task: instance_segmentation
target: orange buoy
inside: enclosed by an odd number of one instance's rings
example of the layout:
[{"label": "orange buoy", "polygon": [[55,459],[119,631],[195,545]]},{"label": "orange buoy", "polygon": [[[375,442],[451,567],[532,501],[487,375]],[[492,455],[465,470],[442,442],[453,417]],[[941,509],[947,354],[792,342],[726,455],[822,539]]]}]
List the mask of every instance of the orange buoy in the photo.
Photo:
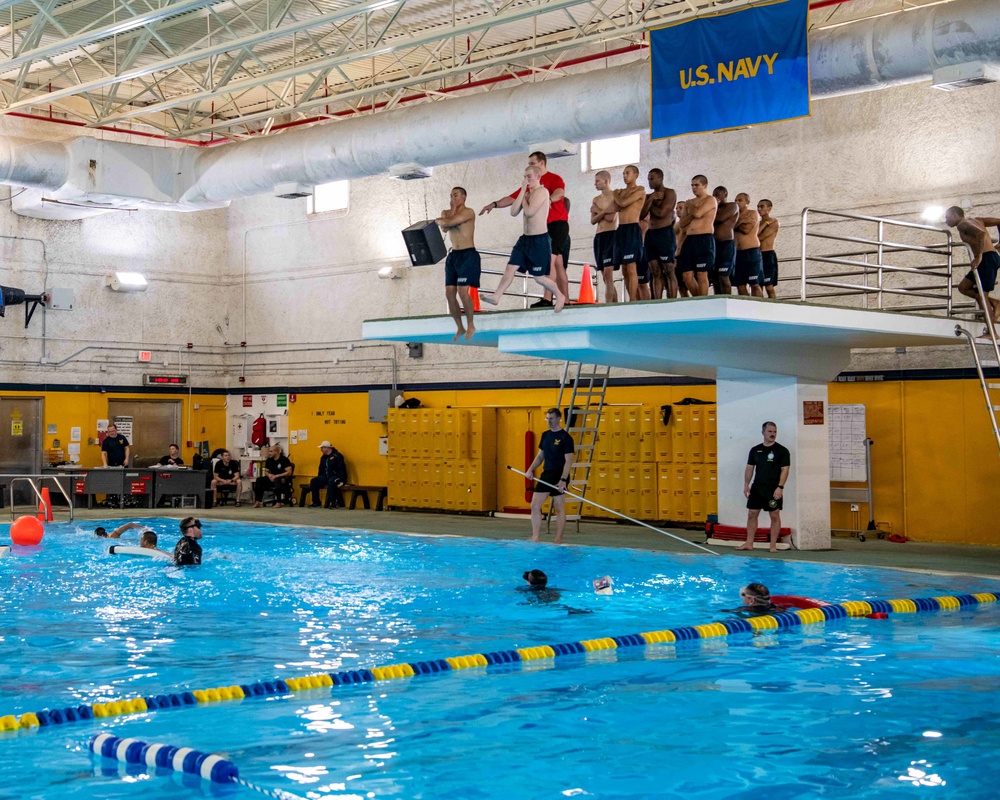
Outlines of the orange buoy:
[{"label": "orange buoy", "polygon": [[15,520],[10,527],[10,536],[13,543],[18,545],[27,546],[37,545],[41,542],[44,532],[44,523],[40,520],[32,516],[22,516]]}]

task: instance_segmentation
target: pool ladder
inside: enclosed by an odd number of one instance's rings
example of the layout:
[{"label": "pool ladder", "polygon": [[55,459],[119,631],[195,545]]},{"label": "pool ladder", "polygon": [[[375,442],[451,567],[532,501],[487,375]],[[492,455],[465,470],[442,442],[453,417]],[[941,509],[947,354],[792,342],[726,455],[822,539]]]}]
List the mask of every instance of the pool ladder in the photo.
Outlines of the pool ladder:
[{"label": "pool ladder", "polygon": [[[986,328],[986,336],[978,339],[967,329],[960,325],[956,325],[955,332],[956,337],[965,337],[969,343],[982,389],[993,433],[1000,453],[1000,379],[990,380],[986,375],[986,369],[1000,369],[1000,346],[996,327],[989,312],[982,313]],[[980,297],[986,298],[978,271],[972,271]]]},{"label": "pool ladder", "polygon": [[[605,365],[591,365],[567,361],[564,365],[558,396],[557,407],[564,411],[567,431],[573,438],[575,445],[574,460],[570,468],[568,489],[581,497],[585,497],[597,441],[598,428],[605,401],[606,392],[611,368]],[[566,520],[575,522],[578,531],[583,508],[582,501],[567,501],[572,506],[578,506],[576,513],[567,513]],[[551,524],[551,504],[547,523]]]},{"label": "pool ladder", "polygon": [[[28,475],[18,474],[0,475],[0,484],[9,486],[11,522],[15,520],[17,513],[15,498],[15,488],[18,483],[26,483],[32,492],[39,506],[51,513],[62,509],[58,507],[53,508],[51,504],[51,497],[47,504],[41,490],[47,488],[46,481],[55,487],[66,500],[68,513],[68,521],[72,522],[74,518],[74,500],[66,490],[64,483],[71,485],[73,481],[82,479],[86,476],[82,474],[41,475]],[[39,509],[29,507],[28,511],[32,514],[38,513]]]}]

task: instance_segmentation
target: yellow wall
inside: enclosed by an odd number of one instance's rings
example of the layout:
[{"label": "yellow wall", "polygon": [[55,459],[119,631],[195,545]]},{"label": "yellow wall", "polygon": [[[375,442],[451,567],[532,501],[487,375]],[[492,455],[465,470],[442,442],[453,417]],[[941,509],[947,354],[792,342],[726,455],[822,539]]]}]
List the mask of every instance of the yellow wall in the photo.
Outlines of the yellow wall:
[{"label": "yellow wall", "polygon": [[[193,447],[187,447],[188,425],[189,418],[191,441],[209,441],[212,447],[226,445],[227,414],[224,406],[226,399],[225,395],[150,394],[121,392],[5,391],[4,397],[39,397],[43,399],[43,421],[42,425],[44,448],[49,449],[54,446],[54,440],[58,439],[64,455],[68,459],[67,446],[70,440],[70,428],[81,427],[81,467],[86,468],[100,465],[101,461],[99,444],[88,445],[86,440],[97,437],[96,420],[108,418],[108,401],[113,400],[181,400],[181,450],[184,461],[190,465],[194,452]],[[57,424],[57,434],[51,435],[46,432],[49,424]]]},{"label": "yellow wall", "polygon": [[[866,405],[868,436],[873,439],[873,488],[876,522],[888,522],[893,530],[915,540],[943,542],[990,544],[999,543],[996,500],[1000,495],[1000,460],[992,433],[980,385],[973,379],[830,384],[830,403],[862,403]],[[849,527],[847,505],[834,505],[834,527]]]}]

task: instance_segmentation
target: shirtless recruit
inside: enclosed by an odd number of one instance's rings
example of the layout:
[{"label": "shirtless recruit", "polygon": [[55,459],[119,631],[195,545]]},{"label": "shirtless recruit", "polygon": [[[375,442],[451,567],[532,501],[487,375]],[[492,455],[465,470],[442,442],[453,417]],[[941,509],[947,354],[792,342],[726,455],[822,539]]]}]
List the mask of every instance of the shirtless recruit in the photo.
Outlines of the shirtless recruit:
[{"label": "shirtless recruit", "polygon": [[[481,269],[480,257],[474,243],[475,212],[465,206],[467,194],[464,188],[454,187],[450,195],[450,208],[443,210],[436,222],[440,228],[448,234],[452,248],[447,257],[445,264],[446,297],[450,315],[455,321],[458,329],[453,341],[458,341],[463,335],[467,341],[475,334],[473,303],[469,291],[470,287],[479,288]],[[466,323],[463,327],[462,311],[459,305],[459,297],[465,310]]]},{"label": "shirtless recruit", "polygon": [[762,261],[758,231],[760,219],[757,211],[750,207],[750,197],[745,193],[740,193],[735,197],[739,214],[735,227],[736,255],[733,284],[737,286],[738,295],[763,296],[760,282],[763,276],[762,269]]},{"label": "shirtless recruit", "polygon": [[780,226],[778,220],[770,216],[773,206],[770,200],[762,199],[758,204],[757,209],[761,218],[758,230],[763,266],[763,282],[762,289],[766,291],[767,297],[772,299],[776,297],[776,288],[778,284],[778,263],[775,248],[775,242]]},{"label": "shirtless recruit", "polygon": [[610,187],[611,175],[606,169],[595,173],[595,189],[600,193],[593,199],[590,211],[591,224],[598,226],[594,241],[594,264],[604,279],[605,290],[604,303],[617,303],[618,299],[614,279],[614,272],[620,268],[615,262],[614,249],[618,213],[615,209],[613,193]]},{"label": "shirtless recruit", "polygon": [[[998,271],[1000,271],[1000,256],[997,252],[987,228],[995,225],[1000,226],[1000,219],[984,217],[976,218],[966,217],[963,209],[959,207],[951,207],[946,211],[945,218],[947,226],[956,228],[962,240],[971,247],[973,255],[970,272],[963,278],[958,287],[960,293],[975,300],[984,311],[990,314],[994,327],[1000,319],[1000,303],[988,295],[995,288]],[[979,294],[974,274],[978,272],[983,291],[983,297]]]},{"label": "shirtless recruit", "polygon": [[691,186],[694,197],[686,201],[680,224],[685,236],[682,256],[678,258],[678,270],[682,275],[688,290],[693,296],[704,296],[708,294],[709,281],[708,275],[715,262],[714,222],[718,205],[716,198],[708,193],[707,186],[708,179],[703,175],[697,175],[692,178]]},{"label": "shirtless recruit", "polygon": [[624,188],[613,190],[614,206],[619,216],[619,225],[616,232],[615,245],[615,261],[621,266],[629,301],[644,299],[640,294],[640,285],[645,285],[648,296],[649,273],[643,260],[642,247],[642,232],[638,223],[645,198],[645,188],[636,183],[639,173],[635,166],[629,165],[623,169]]},{"label": "shirtless recruit", "polygon": [[728,201],[728,190],[722,186],[714,188],[713,195],[718,203],[714,224],[714,233],[716,252],[715,260],[710,276],[715,294],[731,294],[736,255],[735,228],[739,214],[737,203]]},{"label": "shirtless recruit", "polygon": [[648,182],[651,192],[646,196],[641,214],[642,219],[649,218],[649,227],[646,233],[644,243],[644,254],[651,274],[652,299],[661,299],[665,290],[669,298],[677,298],[677,280],[675,271],[676,257],[676,238],[674,228],[677,201],[675,190],[663,186],[663,172],[658,168],[652,168],[648,174]]},{"label": "shirtless recruit", "polygon": [[677,248],[676,252],[675,273],[675,282],[678,288],[678,293],[681,298],[690,296],[679,268],[680,263],[683,256],[683,247],[686,234],[680,223],[686,205],[685,201],[679,201],[676,206],[675,211],[675,218],[674,229]]},{"label": "shirtless recruit", "polygon": [[509,262],[499,284],[491,296],[481,295],[481,300],[497,306],[500,298],[512,281],[516,272],[528,272],[540,286],[552,292],[555,299],[554,312],[560,312],[566,303],[566,297],[550,276],[552,258],[551,241],[546,222],[550,203],[550,193],[540,183],[542,173],[539,167],[532,165],[524,169],[524,178],[517,197],[510,207],[511,216],[515,217],[524,212],[523,234],[518,240],[511,253]]}]

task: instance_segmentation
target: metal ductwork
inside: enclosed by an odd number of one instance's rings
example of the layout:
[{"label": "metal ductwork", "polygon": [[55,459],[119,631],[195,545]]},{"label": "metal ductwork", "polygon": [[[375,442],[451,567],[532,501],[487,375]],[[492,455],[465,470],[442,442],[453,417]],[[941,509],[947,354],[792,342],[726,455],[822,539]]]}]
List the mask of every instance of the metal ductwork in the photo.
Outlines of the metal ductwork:
[{"label": "metal ductwork", "polygon": [[[328,124],[205,150],[134,145],[83,137],[63,145],[0,138],[0,183],[33,188],[13,208],[20,214],[71,219],[118,208],[147,208],[186,211],[223,207],[236,198],[273,193],[279,184],[312,185],[383,174],[396,164],[413,163],[428,167],[527,151],[533,143],[560,138],[576,142],[625,134],[649,127],[648,62],[641,62]],[[809,38],[813,98],[823,98],[930,79],[936,69],[964,64],[1000,65],[1000,15],[997,0],[959,0],[867,20],[820,32]]]}]

